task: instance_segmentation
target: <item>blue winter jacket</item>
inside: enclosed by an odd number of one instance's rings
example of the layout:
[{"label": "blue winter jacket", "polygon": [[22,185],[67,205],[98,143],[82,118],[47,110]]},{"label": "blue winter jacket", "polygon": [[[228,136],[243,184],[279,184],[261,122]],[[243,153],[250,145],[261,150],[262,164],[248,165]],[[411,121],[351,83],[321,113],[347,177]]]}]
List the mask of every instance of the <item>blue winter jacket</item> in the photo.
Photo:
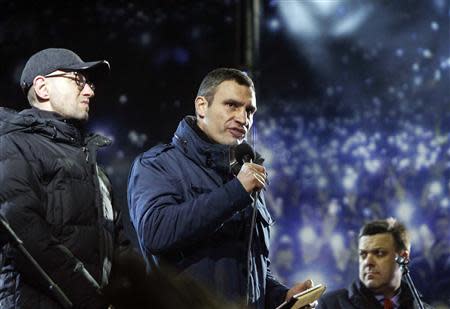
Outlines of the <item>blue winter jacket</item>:
[{"label": "blue winter jacket", "polygon": [[[230,171],[229,146],[211,143],[200,137],[198,133],[193,129],[196,125],[194,117],[189,116],[181,121],[171,143],[154,147],[141,155],[134,161],[128,182],[128,201],[131,219],[137,233],[142,252],[150,264],[157,265],[159,261],[163,261],[174,267],[181,274],[186,274],[222,295],[228,300],[239,302],[245,299],[247,280],[247,247],[250,230],[252,198]],[[252,244],[251,273],[249,288],[251,308],[276,308],[284,299],[287,289],[272,277],[269,267],[269,230],[272,220],[263,199],[261,195],[257,202],[258,213]]]}]

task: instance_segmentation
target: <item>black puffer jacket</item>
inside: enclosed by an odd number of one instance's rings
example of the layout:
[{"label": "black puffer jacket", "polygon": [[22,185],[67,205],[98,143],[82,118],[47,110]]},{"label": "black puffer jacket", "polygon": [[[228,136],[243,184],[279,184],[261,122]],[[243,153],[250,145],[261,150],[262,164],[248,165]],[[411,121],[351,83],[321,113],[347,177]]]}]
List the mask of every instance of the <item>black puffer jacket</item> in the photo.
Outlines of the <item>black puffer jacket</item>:
[{"label": "black puffer jacket", "polygon": [[[74,304],[76,308],[106,308],[87,272],[102,286],[106,285],[112,261],[116,212],[111,210],[109,198],[102,198],[101,190],[110,198],[110,185],[105,176],[97,167],[95,160],[96,149],[111,142],[107,138],[95,135],[84,139],[76,127],[56,114],[33,108],[19,113],[0,108],[0,212],[8,221],[31,254]],[[1,254],[0,291],[0,308],[61,308],[31,265],[10,243],[2,243]],[[0,234],[6,235],[3,229]]]}]

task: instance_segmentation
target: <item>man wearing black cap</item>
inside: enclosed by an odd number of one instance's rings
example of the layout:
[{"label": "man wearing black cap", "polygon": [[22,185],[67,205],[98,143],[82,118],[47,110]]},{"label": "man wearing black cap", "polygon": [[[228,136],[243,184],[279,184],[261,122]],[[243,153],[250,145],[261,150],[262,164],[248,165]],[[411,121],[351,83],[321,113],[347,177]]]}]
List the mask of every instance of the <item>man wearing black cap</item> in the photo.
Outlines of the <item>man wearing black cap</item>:
[{"label": "man wearing black cap", "polygon": [[[96,164],[96,149],[112,142],[108,139],[99,135],[84,135],[82,123],[88,119],[90,103],[95,91],[93,82],[110,72],[108,61],[85,62],[71,50],[51,48],[35,53],[27,62],[21,76],[21,86],[28,98],[31,108],[18,113],[0,108],[0,213],[23,242],[25,247],[48,275],[61,289],[76,308],[107,308],[98,291],[108,284],[114,252],[119,242],[117,235],[117,212],[112,208],[109,180]],[[17,250],[9,238],[1,244],[0,259],[0,308],[63,308],[63,304],[57,298],[27,258]]]}]

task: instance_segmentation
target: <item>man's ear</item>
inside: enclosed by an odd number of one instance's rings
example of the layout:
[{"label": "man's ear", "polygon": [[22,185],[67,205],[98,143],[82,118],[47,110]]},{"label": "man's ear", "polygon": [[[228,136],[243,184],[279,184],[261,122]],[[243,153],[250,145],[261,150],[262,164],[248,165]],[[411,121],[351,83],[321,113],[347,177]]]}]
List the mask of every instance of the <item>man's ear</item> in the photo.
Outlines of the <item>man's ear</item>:
[{"label": "man's ear", "polygon": [[205,97],[201,96],[197,96],[195,100],[195,108],[197,117],[202,118],[204,118],[208,107],[208,102]]},{"label": "man's ear", "polygon": [[45,82],[45,78],[42,76],[39,75],[35,77],[33,81],[34,90],[36,94],[37,97],[43,100],[49,100],[49,95],[47,86]]}]

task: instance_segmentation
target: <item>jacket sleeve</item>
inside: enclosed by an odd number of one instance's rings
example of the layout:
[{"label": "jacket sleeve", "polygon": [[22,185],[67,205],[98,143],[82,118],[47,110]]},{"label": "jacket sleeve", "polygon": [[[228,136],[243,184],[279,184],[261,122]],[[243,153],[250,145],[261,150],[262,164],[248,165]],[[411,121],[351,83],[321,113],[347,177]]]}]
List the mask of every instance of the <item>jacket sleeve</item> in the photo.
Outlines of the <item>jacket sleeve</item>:
[{"label": "jacket sleeve", "polygon": [[324,302],[322,298],[319,298],[316,308],[317,309],[325,309],[329,308],[325,302]]},{"label": "jacket sleeve", "polygon": [[[14,141],[7,142],[2,136],[0,140],[0,212],[9,223],[11,227],[22,241],[24,246],[49,276],[78,308],[101,308],[101,302],[96,290],[82,272],[80,261],[52,235],[51,227],[45,220],[46,213],[43,206],[46,202],[47,196],[41,183],[43,181],[33,167],[36,162],[31,163],[30,159],[23,156],[23,150],[16,147]],[[32,285],[44,293],[50,295],[49,289],[30,262],[17,250],[13,249],[9,251],[16,267],[28,284]],[[13,245],[4,245],[2,254],[5,254],[5,249]]]},{"label": "jacket sleeve", "polygon": [[229,218],[237,211],[243,209],[251,203],[252,199],[236,178],[208,192],[201,193],[189,200],[184,200],[182,193],[181,179],[175,179],[167,169],[169,163],[162,164],[160,160],[155,160],[144,156],[136,158],[131,171],[128,186],[128,200],[131,219],[136,230],[141,248],[147,257],[152,254],[164,254],[179,249],[185,248],[213,233]]},{"label": "jacket sleeve", "polygon": [[270,270],[270,268],[268,265],[266,280],[266,293],[265,298],[266,308],[277,308],[280,304],[284,302],[288,288],[275,279]]}]

